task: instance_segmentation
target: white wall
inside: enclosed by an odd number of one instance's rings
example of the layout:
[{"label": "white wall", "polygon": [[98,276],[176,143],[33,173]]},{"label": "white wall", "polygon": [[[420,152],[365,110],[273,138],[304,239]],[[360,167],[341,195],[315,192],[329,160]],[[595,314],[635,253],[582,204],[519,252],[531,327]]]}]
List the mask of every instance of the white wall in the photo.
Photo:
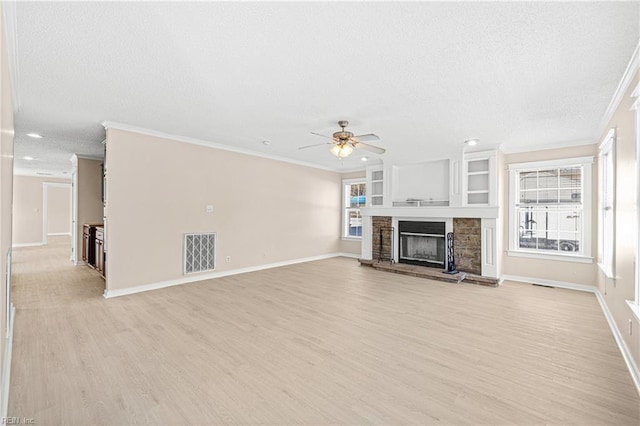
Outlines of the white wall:
[{"label": "white wall", "polygon": [[46,213],[47,235],[69,235],[71,231],[71,183],[61,185],[45,185],[47,205]]},{"label": "white wall", "polygon": [[393,201],[404,202],[408,199],[420,199],[430,201],[440,201],[449,200],[449,160],[441,160],[436,161],[397,166],[393,166],[392,188]]},{"label": "white wall", "polygon": [[640,72],[636,72],[635,77],[623,97],[617,109],[598,142],[604,138],[609,129],[615,127],[617,131],[616,146],[616,201],[615,224],[616,228],[615,237],[615,279],[607,278],[600,269],[596,267],[597,284],[637,366],[640,366],[640,320],[634,316],[626,300],[634,300],[636,276],[635,259],[638,248],[636,246],[637,234],[640,224],[636,223],[636,214],[637,202],[634,195],[638,193],[638,182],[635,172],[635,142],[635,111],[630,110],[634,100],[631,96],[632,92],[640,82]]},{"label": "white wall", "polygon": [[[184,143],[169,139],[113,129],[107,129],[107,292],[184,278],[182,271],[183,233],[217,232],[217,273],[340,252],[341,189],[341,174],[269,159]],[[213,212],[206,213],[206,205],[213,205]]]},{"label": "white wall", "polygon": [[[70,181],[65,179],[57,179],[28,176],[15,176],[13,194],[13,245],[21,245],[42,244],[46,242],[43,237],[44,183],[62,183],[69,184],[66,188],[57,188],[50,186],[47,192],[52,200],[52,208],[49,216],[54,225],[60,232],[69,231],[70,216]],[[55,188],[51,193],[51,188]]]},{"label": "white wall", "polygon": [[[12,244],[12,201],[13,179],[14,129],[14,122],[12,98],[3,20],[0,19],[0,159],[0,337],[0,366],[4,366],[5,356],[5,351],[7,344],[5,331],[7,326],[6,318],[7,314],[6,272],[8,266],[6,260]],[[6,375],[10,372],[2,369],[0,380],[2,387],[0,391],[0,402],[2,409],[0,415],[6,415],[4,404],[6,400],[9,384]],[[0,6],[0,16],[2,11]]]}]

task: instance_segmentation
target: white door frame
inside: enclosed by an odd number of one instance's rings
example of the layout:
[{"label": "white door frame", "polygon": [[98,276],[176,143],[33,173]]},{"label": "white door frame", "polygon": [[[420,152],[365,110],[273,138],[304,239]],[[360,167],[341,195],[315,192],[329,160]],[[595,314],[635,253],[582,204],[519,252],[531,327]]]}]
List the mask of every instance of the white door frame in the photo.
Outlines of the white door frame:
[{"label": "white door frame", "polygon": [[72,238],[71,256],[70,260],[76,265],[78,264],[77,247],[77,225],[78,209],[77,205],[78,197],[78,193],[77,170],[74,169],[72,176],[72,187],[71,200],[72,207],[71,214],[71,240]]},{"label": "white door frame", "polygon": [[[43,182],[43,192],[42,223],[42,243],[46,245],[48,242],[48,234],[47,230],[48,226],[48,209],[47,205],[48,199],[48,187],[68,187],[70,190],[72,187],[72,183],[66,183]],[[73,212],[73,194],[71,194],[71,209]],[[70,216],[70,229],[72,229],[73,222]]]}]

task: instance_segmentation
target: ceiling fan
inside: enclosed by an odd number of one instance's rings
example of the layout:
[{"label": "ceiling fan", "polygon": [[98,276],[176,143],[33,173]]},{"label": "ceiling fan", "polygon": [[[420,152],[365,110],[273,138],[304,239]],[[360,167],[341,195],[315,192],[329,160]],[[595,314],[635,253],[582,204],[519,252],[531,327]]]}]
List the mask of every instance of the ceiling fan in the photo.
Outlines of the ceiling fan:
[{"label": "ceiling fan", "polygon": [[330,152],[340,158],[344,158],[348,156],[352,153],[354,148],[362,149],[368,151],[378,154],[383,154],[386,150],[366,143],[364,141],[376,141],[381,139],[376,135],[371,133],[356,136],[351,132],[344,130],[348,125],[348,121],[342,120],[337,123],[341,127],[341,131],[334,132],[332,136],[328,136],[313,132],[310,132],[315,135],[327,138],[332,139],[332,142],[329,142],[300,147],[298,149],[304,149],[328,144],[333,145],[330,149]]}]

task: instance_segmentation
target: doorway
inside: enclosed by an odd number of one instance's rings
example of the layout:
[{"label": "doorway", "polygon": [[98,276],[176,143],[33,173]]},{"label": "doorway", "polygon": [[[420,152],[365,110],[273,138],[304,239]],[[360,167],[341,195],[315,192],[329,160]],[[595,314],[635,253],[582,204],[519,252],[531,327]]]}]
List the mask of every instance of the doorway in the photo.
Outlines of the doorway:
[{"label": "doorway", "polygon": [[42,227],[42,240],[45,245],[49,243],[50,236],[60,240],[64,239],[56,237],[66,237],[70,244],[70,239],[72,231],[72,187],[71,183],[63,183],[43,182],[43,195],[42,218],[43,222]]}]

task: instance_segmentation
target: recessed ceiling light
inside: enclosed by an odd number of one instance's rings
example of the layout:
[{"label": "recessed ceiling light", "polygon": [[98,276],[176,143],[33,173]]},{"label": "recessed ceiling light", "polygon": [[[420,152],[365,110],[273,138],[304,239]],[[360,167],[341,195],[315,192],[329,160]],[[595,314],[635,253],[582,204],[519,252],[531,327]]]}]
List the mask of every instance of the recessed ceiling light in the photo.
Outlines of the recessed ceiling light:
[{"label": "recessed ceiling light", "polygon": [[26,156],[22,158],[25,160],[30,161],[34,160],[34,158],[30,156]]},{"label": "recessed ceiling light", "polygon": [[268,146],[272,143],[271,142],[266,140],[263,140],[262,143],[263,145]]},{"label": "recessed ceiling light", "polygon": [[362,158],[361,156],[361,161],[365,162],[368,161],[369,158],[365,156],[363,156]]},{"label": "recessed ceiling light", "polygon": [[475,146],[479,141],[479,139],[468,139],[470,140],[466,140],[464,143],[469,146]]},{"label": "recessed ceiling light", "polygon": [[26,135],[32,138],[40,139],[44,137],[43,136],[39,134],[35,133],[29,133]]}]

